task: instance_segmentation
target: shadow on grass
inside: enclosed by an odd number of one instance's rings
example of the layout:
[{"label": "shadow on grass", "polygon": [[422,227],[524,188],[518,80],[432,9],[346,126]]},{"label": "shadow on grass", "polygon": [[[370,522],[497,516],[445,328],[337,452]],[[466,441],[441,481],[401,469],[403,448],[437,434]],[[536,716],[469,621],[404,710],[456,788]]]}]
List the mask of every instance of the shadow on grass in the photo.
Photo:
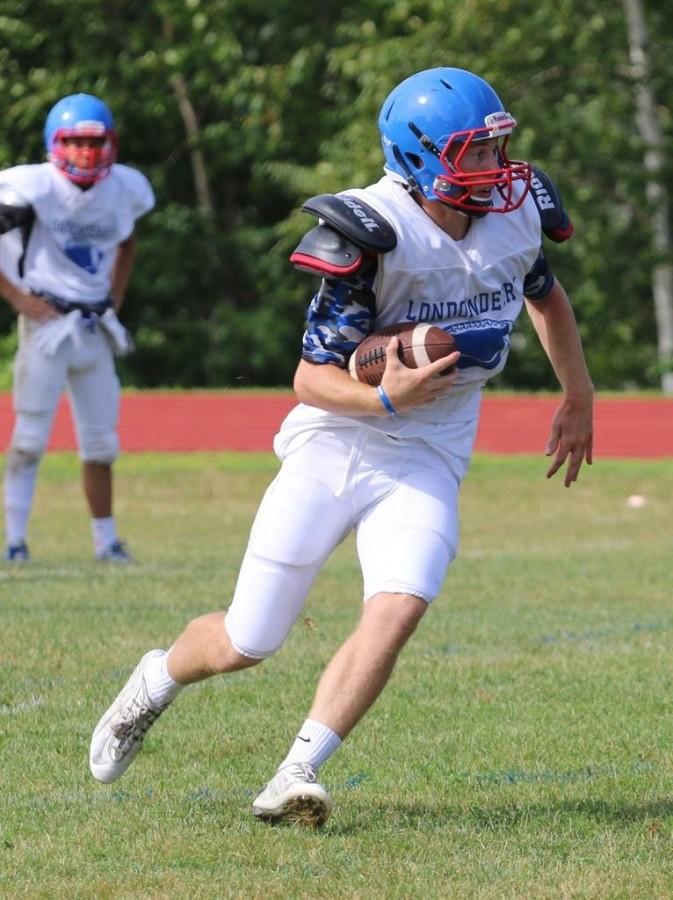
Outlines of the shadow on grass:
[{"label": "shadow on grass", "polygon": [[529,827],[538,821],[543,828],[550,823],[568,823],[582,819],[600,823],[621,824],[628,827],[641,822],[645,827],[673,817],[673,796],[639,803],[599,800],[554,801],[538,803],[513,802],[489,805],[455,806],[440,804],[371,804],[368,810],[347,810],[347,804],[338,804],[345,820],[340,823],[338,814],[329,824],[329,833],[335,835],[347,835],[371,830],[374,824],[384,822],[387,829],[405,829],[431,832],[436,829],[473,827],[490,831],[521,826]]}]

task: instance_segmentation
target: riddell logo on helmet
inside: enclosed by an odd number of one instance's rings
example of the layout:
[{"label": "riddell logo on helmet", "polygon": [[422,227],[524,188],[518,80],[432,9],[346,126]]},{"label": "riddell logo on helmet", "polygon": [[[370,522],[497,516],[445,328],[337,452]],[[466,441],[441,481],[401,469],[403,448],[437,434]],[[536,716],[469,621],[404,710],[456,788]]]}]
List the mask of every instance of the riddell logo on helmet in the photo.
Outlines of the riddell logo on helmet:
[{"label": "riddell logo on helmet", "polygon": [[484,117],[484,122],[485,126],[493,130],[499,130],[505,128],[512,129],[516,124],[516,122],[512,116],[505,111],[498,111]]},{"label": "riddell logo on helmet", "polygon": [[370,232],[379,229],[380,227],[375,220],[373,220],[361,206],[352,200],[343,197],[342,200],[345,205],[350,209],[357,218],[359,218],[363,226]]},{"label": "riddell logo on helmet", "polygon": [[73,130],[77,132],[85,132],[90,135],[105,135],[106,127],[104,123],[94,120],[80,120],[73,125]]}]

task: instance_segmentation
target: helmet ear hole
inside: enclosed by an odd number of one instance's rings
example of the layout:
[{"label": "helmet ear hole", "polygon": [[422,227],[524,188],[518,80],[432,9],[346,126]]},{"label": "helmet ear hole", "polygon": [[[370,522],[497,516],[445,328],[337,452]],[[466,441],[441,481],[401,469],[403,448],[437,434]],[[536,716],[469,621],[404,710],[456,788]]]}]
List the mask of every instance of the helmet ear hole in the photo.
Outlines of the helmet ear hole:
[{"label": "helmet ear hole", "polygon": [[417,154],[407,152],[405,155],[407,159],[415,169],[419,170],[423,168],[424,164],[420,156],[416,155]]}]

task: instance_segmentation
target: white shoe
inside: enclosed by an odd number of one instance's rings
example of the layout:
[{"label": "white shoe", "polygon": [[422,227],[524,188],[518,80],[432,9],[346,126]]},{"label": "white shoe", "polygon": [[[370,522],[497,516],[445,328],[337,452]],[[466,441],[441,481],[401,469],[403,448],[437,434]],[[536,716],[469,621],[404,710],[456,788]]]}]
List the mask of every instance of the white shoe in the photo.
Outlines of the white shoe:
[{"label": "white shoe", "polygon": [[312,767],[305,763],[297,763],[286,766],[279,770],[253,804],[253,815],[273,822],[280,821],[316,827],[322,826],[329,816],[333,807],[333,801],[326,789],[316,781],[316,775]]},{"label": "white shoe", "polygon": [[150,702],[144,672],[147,662],[152,658],[164,654],[165,650],[151,650],[143,656],[125,686],[97,724],[92,736],[89,759],[91,772],[96,779],[104,783],[110,783],[118,779],[127,769],[140,749],[146,733],[168,705],[158,706]]}]

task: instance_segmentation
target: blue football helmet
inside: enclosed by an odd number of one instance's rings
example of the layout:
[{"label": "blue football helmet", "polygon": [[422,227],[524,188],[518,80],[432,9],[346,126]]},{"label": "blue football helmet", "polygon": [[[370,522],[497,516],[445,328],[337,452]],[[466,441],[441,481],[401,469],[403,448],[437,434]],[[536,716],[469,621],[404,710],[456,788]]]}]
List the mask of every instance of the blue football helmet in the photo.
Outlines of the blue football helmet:
[{"label": "blue football helmet", "polygon": [[[56,103],[47,116],[44,131],[44,138],[48,159],[72,181],[81,185],[90,185],[106,177],[117,158],[117,135],[113,117],[107,105],[95,96],[80,93],[64,97]],[[81,146],[68,142],[67,138],[84,138],[97,139],[93,142],[81,142]]]},{"label": "blue football helmet", "polygon": [[[530,186],[531,170],[529,163],[509,159],[505,149],[517,121],[507,112],[498,96],[486,81],[466,70],[443,67],[419,72],[400,83],[385,100],[379,116],[379,125],[387,171],[400,176],[412,191],[417,191],[428,200],[444,202],[472,216],[480,216],[490,212],[510,212],[522,204]],[[475,141],[498,138],[497,159],[493,169],[472,171],[463,169],[461,163]],[[516,182],[521,182],[520,189],[515,189]],[[489,188],[491,197],[484,197]]]}]

